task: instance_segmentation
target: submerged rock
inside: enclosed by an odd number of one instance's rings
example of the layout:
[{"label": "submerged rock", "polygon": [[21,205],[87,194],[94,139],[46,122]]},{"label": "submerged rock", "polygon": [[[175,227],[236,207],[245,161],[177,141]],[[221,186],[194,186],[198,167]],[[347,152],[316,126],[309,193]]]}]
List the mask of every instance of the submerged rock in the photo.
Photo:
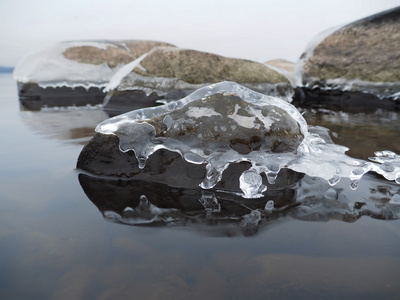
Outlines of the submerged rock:
[{"label": "submerged rock", "polygon": [[[399,53],[400,45],[400,6],[393,9],[379,13],[343,26],[325,31],[311,41],[298,63],[296,69],[296,73],[301,76],[306,88],[313,89],[350,91],[368,93],[376,96],[377,100],[381,98],[398,98],[400,94],[400,57]],[[358,104],[362,107],[362,97],[356,97]],[[349,98],[340,94],[343,102]],[[326,96],[325,101],[331,101]],[[334,91],[331,97],[336,96]]]},{"label": "submerged rock", "polygon": [[104,106],[107,111],[128,111],[134,108],[138,108],[137,102],[146,102],[150,105],[157,105],[157,100],[169,101],[181,99],[200,87],[214,83],[227,80],[236,82],[262,93],[278,96],[285,96],[290,97],[294,92],[287,78],[263,64],[246,60],[225,57],[214,54],[192,50],[169,47],[157,47],[151,51],[116,74],[107,88],[109,91]]},{"label": "submerged rock", "polygon": [[14,77],[18,84],[19,95],[22,105],[28,108],[37,109],[44,105],[51,106],[84,105],[89,104],[99,104],[103,102],[105,94],[102,90],[108,83],[112,76],[123,66],[157,46],[173,46],[163,42],[131,40],[111,41],[73,41],[57,43],[41,51],[28,54],[19,61],[14,71]]}]

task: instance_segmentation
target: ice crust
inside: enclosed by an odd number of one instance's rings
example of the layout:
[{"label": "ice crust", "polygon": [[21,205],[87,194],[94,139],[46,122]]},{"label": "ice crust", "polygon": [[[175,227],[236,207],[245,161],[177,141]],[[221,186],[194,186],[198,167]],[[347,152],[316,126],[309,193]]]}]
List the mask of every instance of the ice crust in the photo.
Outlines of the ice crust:
[{"label": "ice crust", "polygon": [[112,42],[80,41],[74,42],[66,42],[54,44],[41,51],[32,52],[23,57],[16,66],[13,75],[15,80],[22,83],[27,83],[29,82],[38,83],[41,88],[52,87],[59,87],[64,86],[73,88],[76,87],[83,87],[87,88],[94,87],[102,88],[106,87],[115,72],[121,68],[123,64],[117,66],[113,69],[106,63],[98,65],[77,62],[64,57],[63,54],[66,49],[73,47],[89,46],[104,49],[108,47],[122,47]]},{"label": "ice crust", "polygon": [[[187,162],[195,164],[206,164],[207,175],[201,185],[202,189],[211,189],[220,181],[223,172],[230,164],[246,161],[251,163],[251,167],[240,176],[240,187],[244,198],[255,198],[262,197],[267,188],[262,184],[261,175],[265,174],[270,184],[274,184],[279,171],[284,167],[300,173],[304,173],[312,177],[319,177],[325,179],[332,186],[338,183],[340,179],[344,177],[350,179],[352,189],[356,189],[359,181],[364,174],[372,171],[377,173],[389,180],[394,180],[400,184],[400,156],[390,151],[375,152],[376,157],[372,157],[370,162],[352,158],[344,154],[349,149],[325,140],[318,134],[309,132],[308,127],[303,117],[295,107],[283,100],[258,93],[233,82],[223,82],[201,88],[183,99],[161,106],[137,110],[111,118],[99,124],[96,128],[97,133],[118,135],[120,142],[120,150],[124,152],[133,150],[138,160],[140,168],[144,168],[148,157],[161,148],[179,153]],[[239,153],[225,143],[205,143],[201,141],[207,136],[229,131],[233,132],[251,128],[255,130],[268,130],[271,124],[282,122],[280,114],[264,116],[261,112],[261,108],[272,107],[272,111],[284,111],[295,121],[304,139],[294,151],[271,152],[269,148],[262,146],[248,153]],[[234,114],[218,117],[218,122],[206,128],[197,119],[201,117],[206,119],[219,114],[210,108],[197,109],[190,104],[197,100],[206,98],[218,93],[238,96],[248,104],[247,110],[237,109]],[[178,132],[184,132],[189,125],[201,130],[194,135],[187,134],[183,139]],[[155,119],[162,119],[165,129],[161,135],[152,124]],[[178,119],[173,119],[174,112],[186,110],[190,112]]]}]

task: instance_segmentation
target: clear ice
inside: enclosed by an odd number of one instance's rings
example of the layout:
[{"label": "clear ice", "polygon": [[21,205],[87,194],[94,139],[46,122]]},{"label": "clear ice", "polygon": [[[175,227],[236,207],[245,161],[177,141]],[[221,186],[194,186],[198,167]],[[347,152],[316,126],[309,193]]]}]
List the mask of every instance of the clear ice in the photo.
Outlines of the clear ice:
[{"label": "clear ice", "polygon": [[63,54],[67,48],[88,46],[103,49],[110,47],[122,47],[113,42],[101,41],[102,42],[92,41],[73,41],[69,42],[63,42],[52,45],[42,50],[29,53],[20,60],[16,66],[13,75],[15,80],[22,83],[33,82],[38,83],[40,87],[44,88],[51,87],[62,87],[64,86],[73,88],[78,87],[82,87],[86,88],[95,87],[102,88],[106,87],[116,71],[124,65],[122,64],[112,69],[106,62],[99,65],[84,63],[80,63],[76,61],[65,58]]},{"label": "clear ice", "polygon": [[[103,134],[112,134],[119,137],[121,151],[125,152],[133,150],[138,160],[140,168],[144,168],[147,158],[160,148],[179,153],[188,162],[194,164],[206,164],[206,177],[200,185],[205,190],[212,189],[220,180],[224,171],[230,164],[245,161],[251,163],[251,167],[240,175],[240,187],[244,198],[261,198],[267,189],[262,183],[262,175],[265,174],[269,183],[273,184],[281,169],[287,168],[297,172],[324,179],[333,187],[343,178],[349,178],[351,188],[356,189],[360,180],[364,174],[372,171],[381,175],[386,179],[400,184],[400,156],[390,151],[379,151],[368,161],[352,158],[344,154],[349,149],[322,138],[319,134],[309,132],[307,124],[301,114],[294,106],[283,100],[255,92],[241,85],[231,82],[222,82],[201,88],[183,99],[161,106],[137,110],[108,119],[97,126],[96,131]],[[337,197],[334,190],[328,190],[325,195],[328,199]],[[248,137],[248,143],[244,143],[241,138],[234,142],[237,136]],[[228,97],[230,102],[220,102]]]}]

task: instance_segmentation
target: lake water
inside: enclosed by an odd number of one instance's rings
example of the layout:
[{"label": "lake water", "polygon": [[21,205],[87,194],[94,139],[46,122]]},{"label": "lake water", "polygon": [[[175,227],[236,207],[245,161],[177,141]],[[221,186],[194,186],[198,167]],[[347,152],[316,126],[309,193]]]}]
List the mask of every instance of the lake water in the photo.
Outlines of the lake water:
[{"label": "lake water", "polygon": [[[282,215],[263,224],[256,234],[225,234],[222,225],[198,225],[194,223],[171,226],[126,226],[106,220],[98,207],[90,200],[81,186],[79,173],[75,168],[77,158],[83,146],[93,135],[93,128],[107,117],[99,108],[51,109],[34,112],[20,110],[16,85],[10,74],[0,74],[0,129],[0,299],[270,299],[299,299],[312,298],[335,299],[396,299],[400,293],[400,221],[379,219],[365,215],[349,223],[334,217],[300,219]],[[304,115],[309,124],[330,128],[334,141],[350,148],[349,156],[365,159],[378,150],[391,150],[400,154],[400,119],[397,113],[383,111],[372,115],[306,111]],[[362,200],[363,192],[376,190],[399,194],[400,186],[372,177],[367,177],[356,191],[346,191],[354,201]],[[375,206],[382,204],[382,196]]]}]

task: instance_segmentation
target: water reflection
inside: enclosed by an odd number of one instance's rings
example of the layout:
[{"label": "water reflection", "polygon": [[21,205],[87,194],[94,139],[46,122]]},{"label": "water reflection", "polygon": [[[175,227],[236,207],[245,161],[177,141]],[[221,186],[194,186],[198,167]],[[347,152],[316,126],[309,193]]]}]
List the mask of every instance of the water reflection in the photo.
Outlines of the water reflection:
[{"label": "water reflection", "polygon": [[20,115],[22,121],[36,133],[47,138],[66,141],[71,141],[78,144],[84,144],[94,133],[94,128],[102,121],[108,118],[107,114],[100,107],[92,106],[87,106],[83,107],[67,107],[43,108],[38,111],[21,110]]},{"label": "water reflection", "polygon": [[346,154],[352,157],[366,160],[373,155],[374,151],[389,150],[400,154],[399,132],[400,130],[400,112],[384,110],[378,109],[371,113],[354,113],[321,109],[302,109],[303,115],[309,125],[321,126],[330,129],[332,138],[335,143],[346,146],[350,149]]},{"label": "water reflection", "polygon": [[345,179],[332,188],[325,180],[306,176],[300,180],[293,186],[267,191],[262,199],[245,199],[236,194],[213,190],[174,188],[164,184],[137,180],[119,180],[95,177],[80,173],[79,181],[86,195],[100,211],[106,220],[127,225],[154,226],[189,226],[208,235],[219,236],[253,235],[269,227],[277,221],[287,218],[293,218],[306,221],[319,221],[340,220],[346,222],[354,222],[363,216],[368,216],[376,219],[389,220],[398,219],[400,215],[400,186],[369,174],[364,177],[356,191],[349,188],[349,183]]}]

